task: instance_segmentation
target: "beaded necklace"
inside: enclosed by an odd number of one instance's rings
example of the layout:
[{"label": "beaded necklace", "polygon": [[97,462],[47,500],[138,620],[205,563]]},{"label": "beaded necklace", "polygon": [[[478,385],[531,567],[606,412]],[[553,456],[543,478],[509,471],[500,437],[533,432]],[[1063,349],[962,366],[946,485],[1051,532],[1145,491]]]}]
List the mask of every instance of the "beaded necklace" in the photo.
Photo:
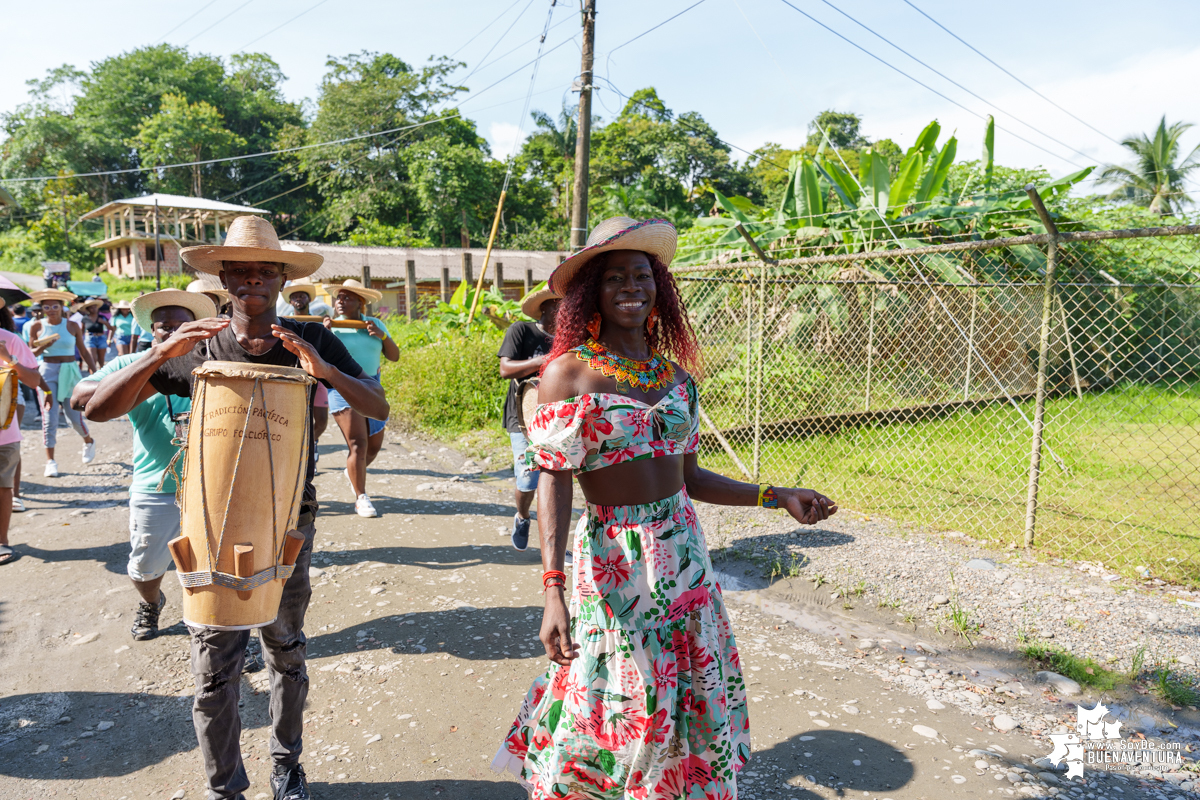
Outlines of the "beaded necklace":
[{"label": "beaded necklace", "polygon": [[594,339],[590,339],[575,349],[578,359],[587,363],[590,368],[600,372],[607,377],[615,377],[618,386],[623,383],[644,392],[654,389],[661,389],[673,382],[675,375],[675,367],[655,350],[651,350],[651,358],[645,361],[633,359],[614,353]]}]

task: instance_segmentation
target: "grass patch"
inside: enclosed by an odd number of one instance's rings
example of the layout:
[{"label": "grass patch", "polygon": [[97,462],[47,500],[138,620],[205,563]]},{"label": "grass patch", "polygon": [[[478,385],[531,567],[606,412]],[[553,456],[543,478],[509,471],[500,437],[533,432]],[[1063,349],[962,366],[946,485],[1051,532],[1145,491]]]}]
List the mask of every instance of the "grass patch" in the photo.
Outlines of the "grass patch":
[{"label": "grass patch", "polygon": [[[1046,405],[1046,442],[1069,468],[1064,472],[1044,453],[1035,547],[1044,553],[1076,560],[1098,561],[1131,577],[1136,566],[1148,565],[1155,576],[1186,585],[1200,586],[1200,531],[1196,529],[1194,500],[1200,489],[1200,385],[1176,387],[1121,385],[1101,394],[1052,398]],[[997,405],[920,423],[853,429],[800,439],[762,441],[760,462],[763,482],[816,487],[848,508],[948,530],[958,530],[992,546],[1021,545],[1024,528],[1030,441],[1029,427],[1011,405]],[[720,445],[708,444],[703,453],[704,466],[731,476],[741,473]],[[705,409],[722,429],[745,424],[744,414],[711,403]],[[754,463],[750,432],[730,442],[744,464]]]},{"label": "grass patch", "polygon": [[1082,685],[1093,687],[1102,691],[1112,690],[1121,679],[1117,673],[1106,669],[1090,657],[1081,658],[1057,646],[1042,642],[1028,642],[1022,646],[1020,652],[1026,657],[1049,670],[1069,678]]},{"label": "grass patch", "polygon": [[1154,693],[1167,702],[1177,707],[1192,706],[1200,706],[1200,689],[1197,688],[1195,680],[1186,676],[1173,673],[1170,669],[1160,668],[1156,672],[1152,686]]}]

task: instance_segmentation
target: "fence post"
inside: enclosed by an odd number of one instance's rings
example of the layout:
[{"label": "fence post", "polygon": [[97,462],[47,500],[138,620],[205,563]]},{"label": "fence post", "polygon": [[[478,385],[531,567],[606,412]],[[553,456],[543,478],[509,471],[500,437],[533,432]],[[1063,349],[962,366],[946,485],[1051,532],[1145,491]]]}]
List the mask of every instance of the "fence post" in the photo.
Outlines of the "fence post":
[{"label": "fence post", "polygon": [[533,270],[530,268],[526,268],[524,276],[524,281],[522,297],[526,296],[532,291],[533,283]]},{"label": "fence post", "polygon": [[449,303],[451,298],[451,293],[449,288],[450,282],[449,267],[441,267],[440,290],[441,298],[443,302]]},{"label": "fence post", "polygon": [[473,279],[472,260],[471,253],[467,252],[463,252],[461,257],[462,259],[462,282],[467,285],[469,291],[474,283]]},{"label": "fence post", "polygon": [[870,411],[872,382],[874,347],[874,340],[876,304],[876,285],[871,284],[869,290],[870,296],[868,337],[867,348],[866,383],[864,411]]},{"label": "fence post", "polygon": [[415,319],[417,299],[416,275],[415,260],[406,260],[406,267],[405,293],[406,303],[406,314],[409,321]]},{"label": "fence post", "polygon": [[504,280],[502,263],[498,260],[495,265],[493,288],[498,294],[503,295]]},{"label": "fence post", "polygon": [[974,338],[976,330],[977,308],[977,300],[980,289],[977,285],[971,288],[971,307],[969,327],[967,360],[963,396],[964,401],[969,399],[972,373],[972,361],[974,349]]},{"label": "fence post", "polygon": [[756,313],[757,322],[756,363],[753,455],[753,480],[758,481],[761,475],[762,411],[764,368],[764,349],[763,342],[765,334],[766,278],[767,264],[764,260],[759,273],[757,306]]},{"label": "fence post", "polygon": [[1065,313],[1065,306],[1060,295],[1057,299],[1061,320],[1064,330],[1064,335],[1068,352],[1073,381],[1076,393],[1078,399],[1082,400],[1082,392],[1080,379],[1072,339],[1069,330],[1069,324],[1068,319]]},{"label": "fence post", "polygon": [[1047,255],[1038,357],[1036,393],[1028,484],[1026,516],[1023,547],[1030,548],[1034,543],[1043,439],[1048,353],[1052,314],[1052,305],[1055,293],[1058,255],[1059,233],[1034,186],[1030,184],[1024,187],[1037,213],[1048,232]]}]

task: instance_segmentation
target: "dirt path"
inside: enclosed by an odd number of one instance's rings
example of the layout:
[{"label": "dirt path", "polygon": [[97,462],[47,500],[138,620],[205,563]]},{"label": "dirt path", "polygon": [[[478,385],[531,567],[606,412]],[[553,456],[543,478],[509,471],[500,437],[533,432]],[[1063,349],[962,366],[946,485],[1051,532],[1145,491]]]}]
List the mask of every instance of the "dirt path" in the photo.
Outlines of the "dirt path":
[{"label": "dirt path", "polygon": [[[345,450],[329,435],[322,442],[317,485],[322,504],[314,563],[314,594],[308,617],[311,689],[304,760],[317,798],[480,798],[518,800],[525,795],[510,777],[493,775],[488,765],[530,682],[546,663],[536,636],[540,620],[539,553],[516,553],[508,543],[510,481],[481,476],[454,451],[392,434],[369,479],[380,519],[356,518],[342,469]],[[189,712],[192,688],[177,582],[168,575],[163,637],[134,643],[128,633],[137,599],[124,573],[127,551],[128,423],[97,425],[98,458],[82,468],[74,433],[60,435],[60,479],[44,479],[37,437],[27,436],[24,448],[26,514],[14,515],[12,539],[22,559],[0,569],[0,798],[203,798],[203,779]],[[951,675],[934,654],[906,650],[880,636],[880,648],[864,653],[785,621],[761,592],[728,592],[750,693],[754,756],[740,783],[741,798],[966,798],[1059,795],[1060,779],[1033,762],[1047,751],[1023,730],[1001,733],[985,717],[925,698],[904,677],[911,671],[970,683],[970,675]],[[243,678],[243,747],[252,783],[248,798],[267,798],[267,697],[263,673]],[[1090,773],[1069,797],[1175,797],[1170,785]]]}]

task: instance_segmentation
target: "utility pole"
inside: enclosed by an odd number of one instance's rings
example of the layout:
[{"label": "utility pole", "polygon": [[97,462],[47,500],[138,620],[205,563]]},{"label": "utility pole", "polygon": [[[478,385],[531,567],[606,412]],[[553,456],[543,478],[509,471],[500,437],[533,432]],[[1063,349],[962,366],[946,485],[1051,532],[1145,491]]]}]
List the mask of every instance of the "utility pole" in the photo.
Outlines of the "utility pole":
[{"label": "utility pole", "polygon": [[570,241],[573,251],[584,247],[588,232],[588,202],[590,139],[596,0],[586,0],[583,12],[583,36],[581,70],[579,78],[580,94],[571,221]]}]

